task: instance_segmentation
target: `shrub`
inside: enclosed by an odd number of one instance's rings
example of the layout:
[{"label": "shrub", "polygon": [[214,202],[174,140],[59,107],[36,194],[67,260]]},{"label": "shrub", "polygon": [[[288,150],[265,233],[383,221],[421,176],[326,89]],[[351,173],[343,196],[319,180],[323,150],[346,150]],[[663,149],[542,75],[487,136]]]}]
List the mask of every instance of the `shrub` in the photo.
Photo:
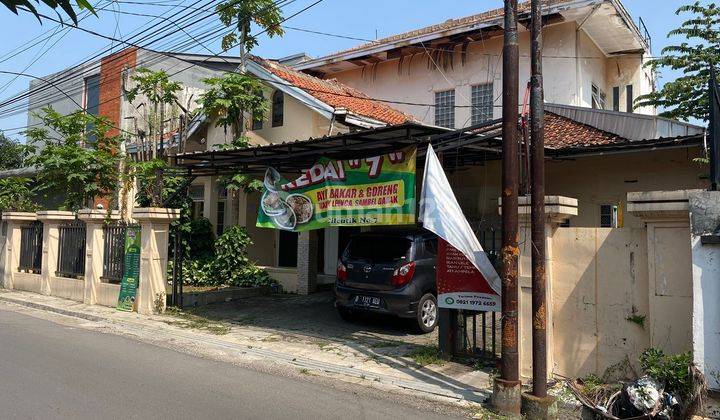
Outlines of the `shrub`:
[{"label": "shrub", "polygon": [[256,266],[249,258],[247,252],[247,247],[253,244],[245,228],[238,226],[234,226],[225,231],[215,243],[215,256],[211,265],[212,275],[219,279],[224,283],[229,285],[246,287],[249,286],[261,286],[274,284],[274,282],[264,270]]},{"label": "shrub", "polygon": [[693,388],[693,379],[691,371],[691,367],[693,363],[692,352],[681,353],[676,355],[666,355],[661,349],[650,348],[643,352],[640,357],[640,365],[643,370],[648,376],[665,385],[665,391],[671,393],[676,393],[684,397],[690,394]]},{"label": "shrub", "polygon": [[21,211],[32,212],[37,211],[39,207],[32,199],[32,194],[30,186],[30,181],[28,178],[14,177],[0,179],[0,211]]},{"label": "shrub", "polygon": [[210,221],[206,218],[200,218],[189,222],[189,231],[187,240],[189,256],[193,258],[204,258],[212,256],[215,241],[215,237],[213,231],[213,227]]}]

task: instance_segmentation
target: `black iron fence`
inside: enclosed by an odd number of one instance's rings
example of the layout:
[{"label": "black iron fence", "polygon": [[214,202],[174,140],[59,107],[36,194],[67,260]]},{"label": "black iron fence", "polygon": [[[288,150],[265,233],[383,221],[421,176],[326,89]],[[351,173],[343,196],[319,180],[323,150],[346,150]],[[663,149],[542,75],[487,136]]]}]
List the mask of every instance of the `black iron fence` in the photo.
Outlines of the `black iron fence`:
[{"label": "black iron fence", "polygon": [[125,243],[126,233],[129,226],[126,222],[120,222],[116,223],[108,224],[103,227],[104,239],[104,249],[103,272],[102,279],[107,282],[119,284],[122,279],[124,271],[125,247]]},{"label": "black iron fence", "polygon": [[[462,342],[464,351],[470,355],[494,358],[499,356],[501,348],[500,342],[501,334],[501,314],[497,312],[474,311],[462,310],[460,320],[463,333]],[[493,265],[499,271],[499,253],[501,237],[499,228],[490,227],[483,229],[477,228],[475,233]]]},{"label": "black iron fence", "polygon": [[86,239],[86,224],[80,220],[75,220],[71,222],[59,225],[59,238],[57,268],[56,275],[63,277],[76,278],[84,277],[85,273]]},{"label": "black iron fence", "polygon": [[40,274],[42,266],[43,222],[36,221],[28,225],[21,227],[21,235],[20,254],[19,271],[25,271]]}]

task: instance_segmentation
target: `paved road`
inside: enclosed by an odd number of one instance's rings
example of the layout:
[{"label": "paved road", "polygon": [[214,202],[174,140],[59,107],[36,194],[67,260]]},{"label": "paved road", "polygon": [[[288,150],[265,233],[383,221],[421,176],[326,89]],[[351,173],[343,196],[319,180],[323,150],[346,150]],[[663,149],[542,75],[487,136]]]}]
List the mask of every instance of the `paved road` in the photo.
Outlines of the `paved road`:
[{"label": "paved road", "polygon": [[296,379],[272,375],[184,354],[117,336],[56,323],[0,308],[0,419],[247,419],[258,418],[324,419],[335,418],[448,419],[448,416],[422,412],[395,402],[343,391]]}]

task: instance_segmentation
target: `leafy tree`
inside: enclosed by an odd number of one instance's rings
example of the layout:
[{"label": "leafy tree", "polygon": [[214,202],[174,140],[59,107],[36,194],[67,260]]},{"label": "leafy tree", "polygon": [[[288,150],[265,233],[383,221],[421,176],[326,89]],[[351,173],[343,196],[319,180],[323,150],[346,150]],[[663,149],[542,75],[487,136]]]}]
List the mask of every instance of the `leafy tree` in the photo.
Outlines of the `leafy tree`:
[{"label": "leafy tree", "polygon": [[[64,197],[63,208],[69,210],[76,210],[87,205],[95,198],[111,198],[118,184],[120,158],[117,152],[120,140],[118,136],[106,136],[112,125],[105,117],[98,117],[79,111],[64,116],[50,107],[45,107],[38,116],[43,121],[43,127],[31,128],[25,132],[29,142],[34,145],[39,145],[39,151],[28,159],[29,164],[37,166],[38,170],[36,191],[48,195],[60,195]],[[85,138],[98,139],[89,143]],[[52,129],[52,134],[47,128]]]},{"label": "leafy tree", "polygon": [[[169,75],[163,70],[155,71],[145,68],[140,68],[131,76],[131,80],[135,82],[135,86],[125,93],[130,102],[134,102],[140,94],[144,95],[153,106],[154,116],[160,119],[149,126],[151,137],[154,132],[159,132],[158,140],[160,145],[161,156],[164,148],[163,139],[164,133],[165,109],[167,105],[179,104],[178,98],[178,94],[182,89],[182,85],[178,82],[169,79]],[[153,146],[152,156],[157,156],[157,149]]]},{"label": "leafy tree", "polygon": [[708,121],[708,99],[707,88],[710,75],[710,67],[714,66],[717,70],[720,63],[720,9],[713,3],[706,5],[697,2],[677,8],[676,15],[687,13],[691,15],[680,27],[669,32],[668,37],[677,36],[685,37],[685,41],[677,45],[668,46],[663,49],[661,57],[652,60],[647,64],[654,70],[665,68],[682,71],[684,75],[671,82],[666,83],[661,90],[638,97],[635,107],[648,106],[662,107],[668,109],[661,114],[666,117],[685,120],[692,118]]},{"label": "leafy tree", "polygon": [[17,177],[0,179],[0,211],[25,211],[32,212],[38,210],[38,205],[32,199],[32,195],[31,181],[29,178]]},{"label": "leafy tree", "polygon": [[15,140],[4,135],[4,133],[0,132],[0,170],[13,169],[21,168],[23,165],[25,160],[28,155],[28,147]]},{"label": "leafy tree", "polygon": [[222,48],[226,51],[236,45],[240,45],[241,73],[245,72],[246,56],[258,43],[256,38],[249,33],[253,23],[259,26],[270,37],[281,36],[285,33],[281,25],[283,19],[281,10],[274,0],[228,0],[218,5],[216,9],[220,20],[225,26],[233,29],[222,38]]},{"label": "leafy tree", "polygon": [[[179,104],[177,95],[182,89],[182,85],[178,82],[170,80],[169,75],[163,70],[155,71],[145,68],[139,68],[131,78],[135,85],[131,90],[125,92],[129,101],[134,102],[141,93],[152,104],[154,117],[160,118],[149,126],[151,137],[158,131],[157,139],[151,142],[151,150],[149,154],[150,159],[164,158],[164,141],[165,109],[167,105]],[[161,199],[164,181],[163,168],[157,167],[155,172],[153,200],[151,204],[159,207],[162,203]]]},{"label": "leafy tree", "polygon": [[263,86],[261,82],[245,74],[235,73],[226,73],[222,77],[208,78],[203,82],[211,88],[203,94],[197,102],[201,105],[206,115],[217,120],[216,125],[224,128],[226,134],[228,126],[232,128],[234,136],[241,136],[244,131],[244,115],[249,112],[254,120],[261,121],[264,117],[268,110],[268,103],[263,94]]},{"label": "leafy tree", "polygon": [[[74,3],[69,0],[35,0],[35,3],[40,4],[41,2],[47,6],[55,10],[59,8],[65,12],[76,25],[78,21],[77,15],[73,7],[75,3],[79,9],[86,9],[95,14],[94,8],[91,5],[87,0],[76,0]],[[40,14],[31,0],[0,0],[3,5],[15,14],[18,14],[18,8],[25,8],[36,16],[40,20]]]}]

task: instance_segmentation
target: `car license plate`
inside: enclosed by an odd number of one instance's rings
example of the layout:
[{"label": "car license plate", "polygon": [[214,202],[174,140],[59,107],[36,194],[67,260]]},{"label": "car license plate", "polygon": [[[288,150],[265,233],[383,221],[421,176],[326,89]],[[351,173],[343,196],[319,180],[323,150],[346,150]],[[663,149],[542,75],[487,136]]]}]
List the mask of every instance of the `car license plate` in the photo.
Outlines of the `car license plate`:
[{"label": "car license plate", "polygon": [[355,304],[360,306],[375,307],[379,307],[380,305],[380,298],[376,297],[364,296],[355,296]]}]

